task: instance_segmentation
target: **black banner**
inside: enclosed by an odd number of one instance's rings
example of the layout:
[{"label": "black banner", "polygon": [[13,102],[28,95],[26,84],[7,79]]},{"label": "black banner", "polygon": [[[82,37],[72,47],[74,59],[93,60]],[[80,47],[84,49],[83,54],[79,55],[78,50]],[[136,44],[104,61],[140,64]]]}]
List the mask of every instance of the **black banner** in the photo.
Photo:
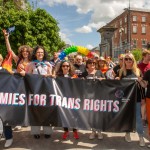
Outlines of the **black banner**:
[{"label": "black banner", "polygon": [[7,73],[0,73],[0,115],[2,119],[5,124],[16,125],[45,125],[51,125],[59,127],[73,127],[79,129],[88,129],[93,128],[100,129],[103,131],[120,132],[129,131],[133,131],[135,127],[135,109],[136,99],[137,91],[136,93],[137,86],[135,80],[102,80],[104,81],[94,80],[73,79],[67,78],[48,78],[38,75],[34,75],[28,74],[24,77],[22,77],[18,74],[11,75]]}]

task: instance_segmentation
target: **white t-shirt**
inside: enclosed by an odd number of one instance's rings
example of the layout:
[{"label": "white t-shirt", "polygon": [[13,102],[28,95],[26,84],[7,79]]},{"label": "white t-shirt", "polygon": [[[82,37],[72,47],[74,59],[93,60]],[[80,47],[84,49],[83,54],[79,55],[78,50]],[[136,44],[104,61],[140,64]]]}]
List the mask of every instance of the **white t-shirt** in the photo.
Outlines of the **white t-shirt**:
[{"label": "white t-shirt", "polygon": [[51,70],[52,68],[52,67],[50,63],[49,62],[45,62],[46,65],[43,65],[39,63],[32,62],[33,64],[33,72],[31,73],[36,74],[44,75],[48,74],[48,68],[49,66]]}]

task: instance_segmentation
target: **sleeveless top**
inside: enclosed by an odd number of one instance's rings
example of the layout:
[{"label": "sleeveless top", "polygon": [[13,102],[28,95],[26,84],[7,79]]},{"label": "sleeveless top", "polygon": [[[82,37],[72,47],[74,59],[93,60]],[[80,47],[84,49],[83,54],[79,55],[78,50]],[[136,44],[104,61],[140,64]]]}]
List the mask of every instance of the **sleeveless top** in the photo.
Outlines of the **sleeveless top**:
[{"label": "sleeveless top", "polygon": [[18,73],[22,71],[22,70],[26,71],[26,69],[27,65],[31,62],[24,62],[22,59],[17,66],[17,71]]}]

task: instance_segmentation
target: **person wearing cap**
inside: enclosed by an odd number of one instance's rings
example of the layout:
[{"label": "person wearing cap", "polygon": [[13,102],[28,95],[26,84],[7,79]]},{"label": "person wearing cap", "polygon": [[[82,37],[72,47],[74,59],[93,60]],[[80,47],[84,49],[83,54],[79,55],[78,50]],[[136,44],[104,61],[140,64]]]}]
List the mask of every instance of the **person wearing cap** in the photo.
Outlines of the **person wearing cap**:
[{"label": "person wearing cap", "polygon": [[98,70],[99,70],[105,75],[106,79],[111,79],[111,73],[112,75],[111,71],[111,67],[110,70],[107,62],[105,58],[101,56],[98,60],[97,63]]}]

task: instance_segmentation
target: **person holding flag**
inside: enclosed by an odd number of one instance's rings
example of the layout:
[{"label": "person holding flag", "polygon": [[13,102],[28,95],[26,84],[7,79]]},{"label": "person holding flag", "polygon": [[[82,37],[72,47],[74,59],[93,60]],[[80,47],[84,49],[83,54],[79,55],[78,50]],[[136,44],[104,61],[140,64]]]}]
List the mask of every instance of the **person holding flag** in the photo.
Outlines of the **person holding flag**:
[{"label": "person holding flag", "polygon": [[17,67],[17,72],[19,73],[23,73],[23,75],[26,71],[26,68],[29,63],[30,63],[31,59],[31,54],[32,50],[30,46],[26,45],[20,46],[18,50],[18,54],[19,52],[18,56],[15,54],[11,48],[9,40],[9,37],[10,31],[8,32],[5,30],[3,30],[4,35],[7,49],[8,53],[12,52],[10,53],[12,53],[12,58],[13,58],[15,62]]}]

